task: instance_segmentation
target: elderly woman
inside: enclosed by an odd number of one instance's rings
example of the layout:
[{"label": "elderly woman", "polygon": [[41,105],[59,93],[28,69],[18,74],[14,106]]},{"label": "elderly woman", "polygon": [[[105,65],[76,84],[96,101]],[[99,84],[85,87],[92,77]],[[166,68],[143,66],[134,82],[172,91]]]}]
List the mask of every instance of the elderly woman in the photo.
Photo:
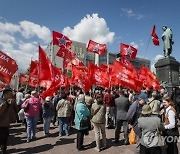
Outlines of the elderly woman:
[{"label": "elderly woman", "polygon": [[56,109],[59,121],[59,136],[61,137],[63,134],[62,135],[63,131],[63,127],[64,127],[66,135],[68,136],[69,134],[69,128],[68,130],[69,124],[69,118],[71,115],[71,111],[72,109],[70,101],[68,101],[68,97],[67,93],[62,93],[61,96],[62,99],[58,101],[58,103],[56,107]]},{"label": "elderly woman", "polygon": [[178,141],[179,134],[177,126],[176,116],[176,112],[174,108],[174,105],[172,101],[169,97],[165,96],[167,97],[163,97],[163,105],[165,108],[165,114],[164,118],[163,122],[164,120],[165,134],[164,134],[166,137],[166,141],[165,139],[167,146],[167,154],[171,154],[170,153],[174,154],[178,154],[177,139]]},{"label": "elderly woman", "polygon": [[77,130],[77,148],[80,152],[80,150],[84,150],[83,143],[84,135],[88,135],[88,131],[89,131],[88,127],[88,123],[87,126],[82,127],[81,124],[81,120],[84,119],[88,119],[90,117],[90,113],[86,105],[85,104],[85,96],[82,94],[81,94],[78,96],[77,103],[75,110],[75,127]]},{"label": "elderly woman", "polygon": [[163,141],[160,135],[160,131],[164,129],[163,125],[160,118],[156,116],[150,116],[152,115],[152,111],[150,106],[148,105],[144,105],[142,108],[142,115],[138,120],[138,126],[142,131],[142,136],[140,140],[140,154],[148,154],[146,153],[152,154],[156,153],[157,154],[161,154],[161,147],[159,146],[163,146]]},{"label": "elderly woman", "polygon": [[96,143],[95,151],[96,149],[99,153],[100,151],[100,132],[102,135],[104,147],[105,149],[107,145],[106,144],[106,138],[105,125],[105,121],[106,107],[104,102],[103,99],[102,95],[97,95],[96,98],[96,102],[92,105],[91,112],[92,119],[91,120],[94,127]]},{"label": "elderly woman", "polygon": [[39,100],[38,95],[36,91],[32,91],[31,93],[31,97],[25,101],[22,105],[22,108],[26,110],[23,111],[25,111],[25,115],[27,126],[27,143],[31,141],[30,140],[36,139],[36,131],[37,123],[40,113],[41,107],[40,98]]}]

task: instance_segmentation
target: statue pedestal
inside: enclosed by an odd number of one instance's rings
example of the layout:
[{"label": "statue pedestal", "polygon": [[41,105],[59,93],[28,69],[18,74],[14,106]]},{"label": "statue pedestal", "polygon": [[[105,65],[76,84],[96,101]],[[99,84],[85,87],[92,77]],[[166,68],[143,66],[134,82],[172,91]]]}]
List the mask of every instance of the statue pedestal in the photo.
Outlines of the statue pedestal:
[{"label": "statue pedestal", "polygon": [[167,82],[167,89],[170,95],[172,92],[172,88],[180,85],[179,80],[180,82],[179,77],[179,68],[180,64],[174,57],[170,56],[169,57],[165,57],[161,59],[159,59],[155,65],[157,77],[159,80],[160,83],[162,81]]}]

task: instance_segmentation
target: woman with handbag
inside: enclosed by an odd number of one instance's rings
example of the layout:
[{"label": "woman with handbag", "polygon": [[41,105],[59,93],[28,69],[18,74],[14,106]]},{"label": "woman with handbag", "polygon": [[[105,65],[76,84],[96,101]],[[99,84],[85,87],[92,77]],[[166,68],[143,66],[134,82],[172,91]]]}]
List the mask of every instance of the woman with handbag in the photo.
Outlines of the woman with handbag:
[{"label": "woman with handbag", "polygon": [[102,95],[97,95],[96,98],[96,102],[92,104],[91,113],[91,117],[92,117],[91,121],[93,125],[95,133],[96,146],[95,149],[96,151],[100,152],[100,134],[101,132],[102,136],[104,148],[106,148],[107,145],[106,140],[105,123],[106,119],[105,121],[106,108],[105,103],[104,103]]},{"label": "woman with handbag", "polygon": [[140,154],[161,154],[161,146],[163,146],[163,140],[162,140],[160,131],[164,129],[160,118],[155,116],[150,116],[152,115],[152,111],[150,106],[148,105],[144,105],[142,109],[142,115],[138,120],[138,126],[142,131],[142,135],[140,141]]},{"label": "woman with handbag", "polygon": [[38,99],[38,95],[37,91],[32,91],[31,93],[31,97],[25,101],[22,105],[23,110],[24,108],[25,115],[27,126],[27,142],[28,144],[31,140],[35,140],[36,138],[36,132],[37,124],[41,109],[41,103],[39,97]]},{"label": "woman with handbag", "polygon": [[162,102],[163,100],[163,105],[165,108],[165,115],[163,120],[165,129],[164,133],[165,139],[167,146],[167,150],[166,148],[167,154],[178,154],[178,150],[177,143],[179,135],[179,133],[177,125],[176,117],[176,113],[173,102],[172,101],[169,97],[163,97]]},{"label": "woman with handbag", "polygon": [[75,121],[75,127],[77,130],[77,138],[76,145],[77,143],[77,148],[79,151],[84,150],[83,142],[84,138],[84,135],[88,135],[89,128],[88,128],[89,126],[88,119],[90,119],[90,113],[86,105],[85,104],[85,96],[82,94],[81,93],[78,97],[77,102],[75,109],[75,118],[74,123]]}]

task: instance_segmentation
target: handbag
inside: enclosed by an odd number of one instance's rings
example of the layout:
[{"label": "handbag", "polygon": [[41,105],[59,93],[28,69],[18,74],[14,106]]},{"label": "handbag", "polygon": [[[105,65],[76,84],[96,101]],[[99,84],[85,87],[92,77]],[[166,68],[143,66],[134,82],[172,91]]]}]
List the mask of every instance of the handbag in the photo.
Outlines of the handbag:
[{"label": "handbag", "polygon": [[175,128],[170,129],[166,129],[165,132],[165,136],[179,137],[179,133],[178,128],[176,125]]},{"label": "handbag", "polygon": [[156,130],[147,132],[144,134],[142,134],[143,141],[146,146],[146,147],[150,148],[150,147],[165,146],[165,143],[157,126],[156,125]]},{"label": "handbag", "polygon": [[79,116],[76,110],[75,109],[76,115],[77,113],[78,118],[80,121],[80,128],[81,127],[89,127],[90,123],[90,118],[88,117],[82,118],[81,121]]},{"label": "handbag", "polygon": [[131,128],[131,130],[129,134],[129,143],[132,144],[136,144],[136,135],[133,128]]},{"label": "handbag", "polygon": [[24,112],[27,112],[29,109],[29,100],[27,100],[27,102],[25,104],[24,108]]}]

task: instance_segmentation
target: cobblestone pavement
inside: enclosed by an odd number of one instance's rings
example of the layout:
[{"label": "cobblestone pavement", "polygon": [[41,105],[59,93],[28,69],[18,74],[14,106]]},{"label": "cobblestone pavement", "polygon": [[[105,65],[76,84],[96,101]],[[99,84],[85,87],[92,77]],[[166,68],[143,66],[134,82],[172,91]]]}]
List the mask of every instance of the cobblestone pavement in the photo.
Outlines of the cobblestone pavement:
[{"label": "cobblestone pavement", "polygon": [[[33,153],[46,154],[77,154],[81,153],[88,154],[95,154],[100,152],[98,152],[94,150],[95,144],[94,131],[90,131],[89,135],[84,137],[84,144],[86,149],[83,151],[77,151],[76,146],[76,133],[75,129],[71,129],[71,134],[72,135],[59,137],[58,134],[58,127],[53,127],[51,124],[51,128],[50,132],[52,134],[48,137],[45,137],[43,133],[43,125],[41,124],[38,125],[37,138],[35,141],[31,141],[30,143],[26,143],[26,136],[25,127],[20,125],[21,124],[15,124],[11,126],[10,131],[10,135],[8,143],[8,153],[13,154],[29,154]],[[114,129],[106,129],[106,130],[108,145],[107,149],[101,151],[100,153],[104,154],[134,154],[135,152],[135,145],[123,145],[123,140],[120,141],[120,143],[116,144],[112,141],[114,141]],[[180,144],[178,144],[178,147],[180,147]]]}]

